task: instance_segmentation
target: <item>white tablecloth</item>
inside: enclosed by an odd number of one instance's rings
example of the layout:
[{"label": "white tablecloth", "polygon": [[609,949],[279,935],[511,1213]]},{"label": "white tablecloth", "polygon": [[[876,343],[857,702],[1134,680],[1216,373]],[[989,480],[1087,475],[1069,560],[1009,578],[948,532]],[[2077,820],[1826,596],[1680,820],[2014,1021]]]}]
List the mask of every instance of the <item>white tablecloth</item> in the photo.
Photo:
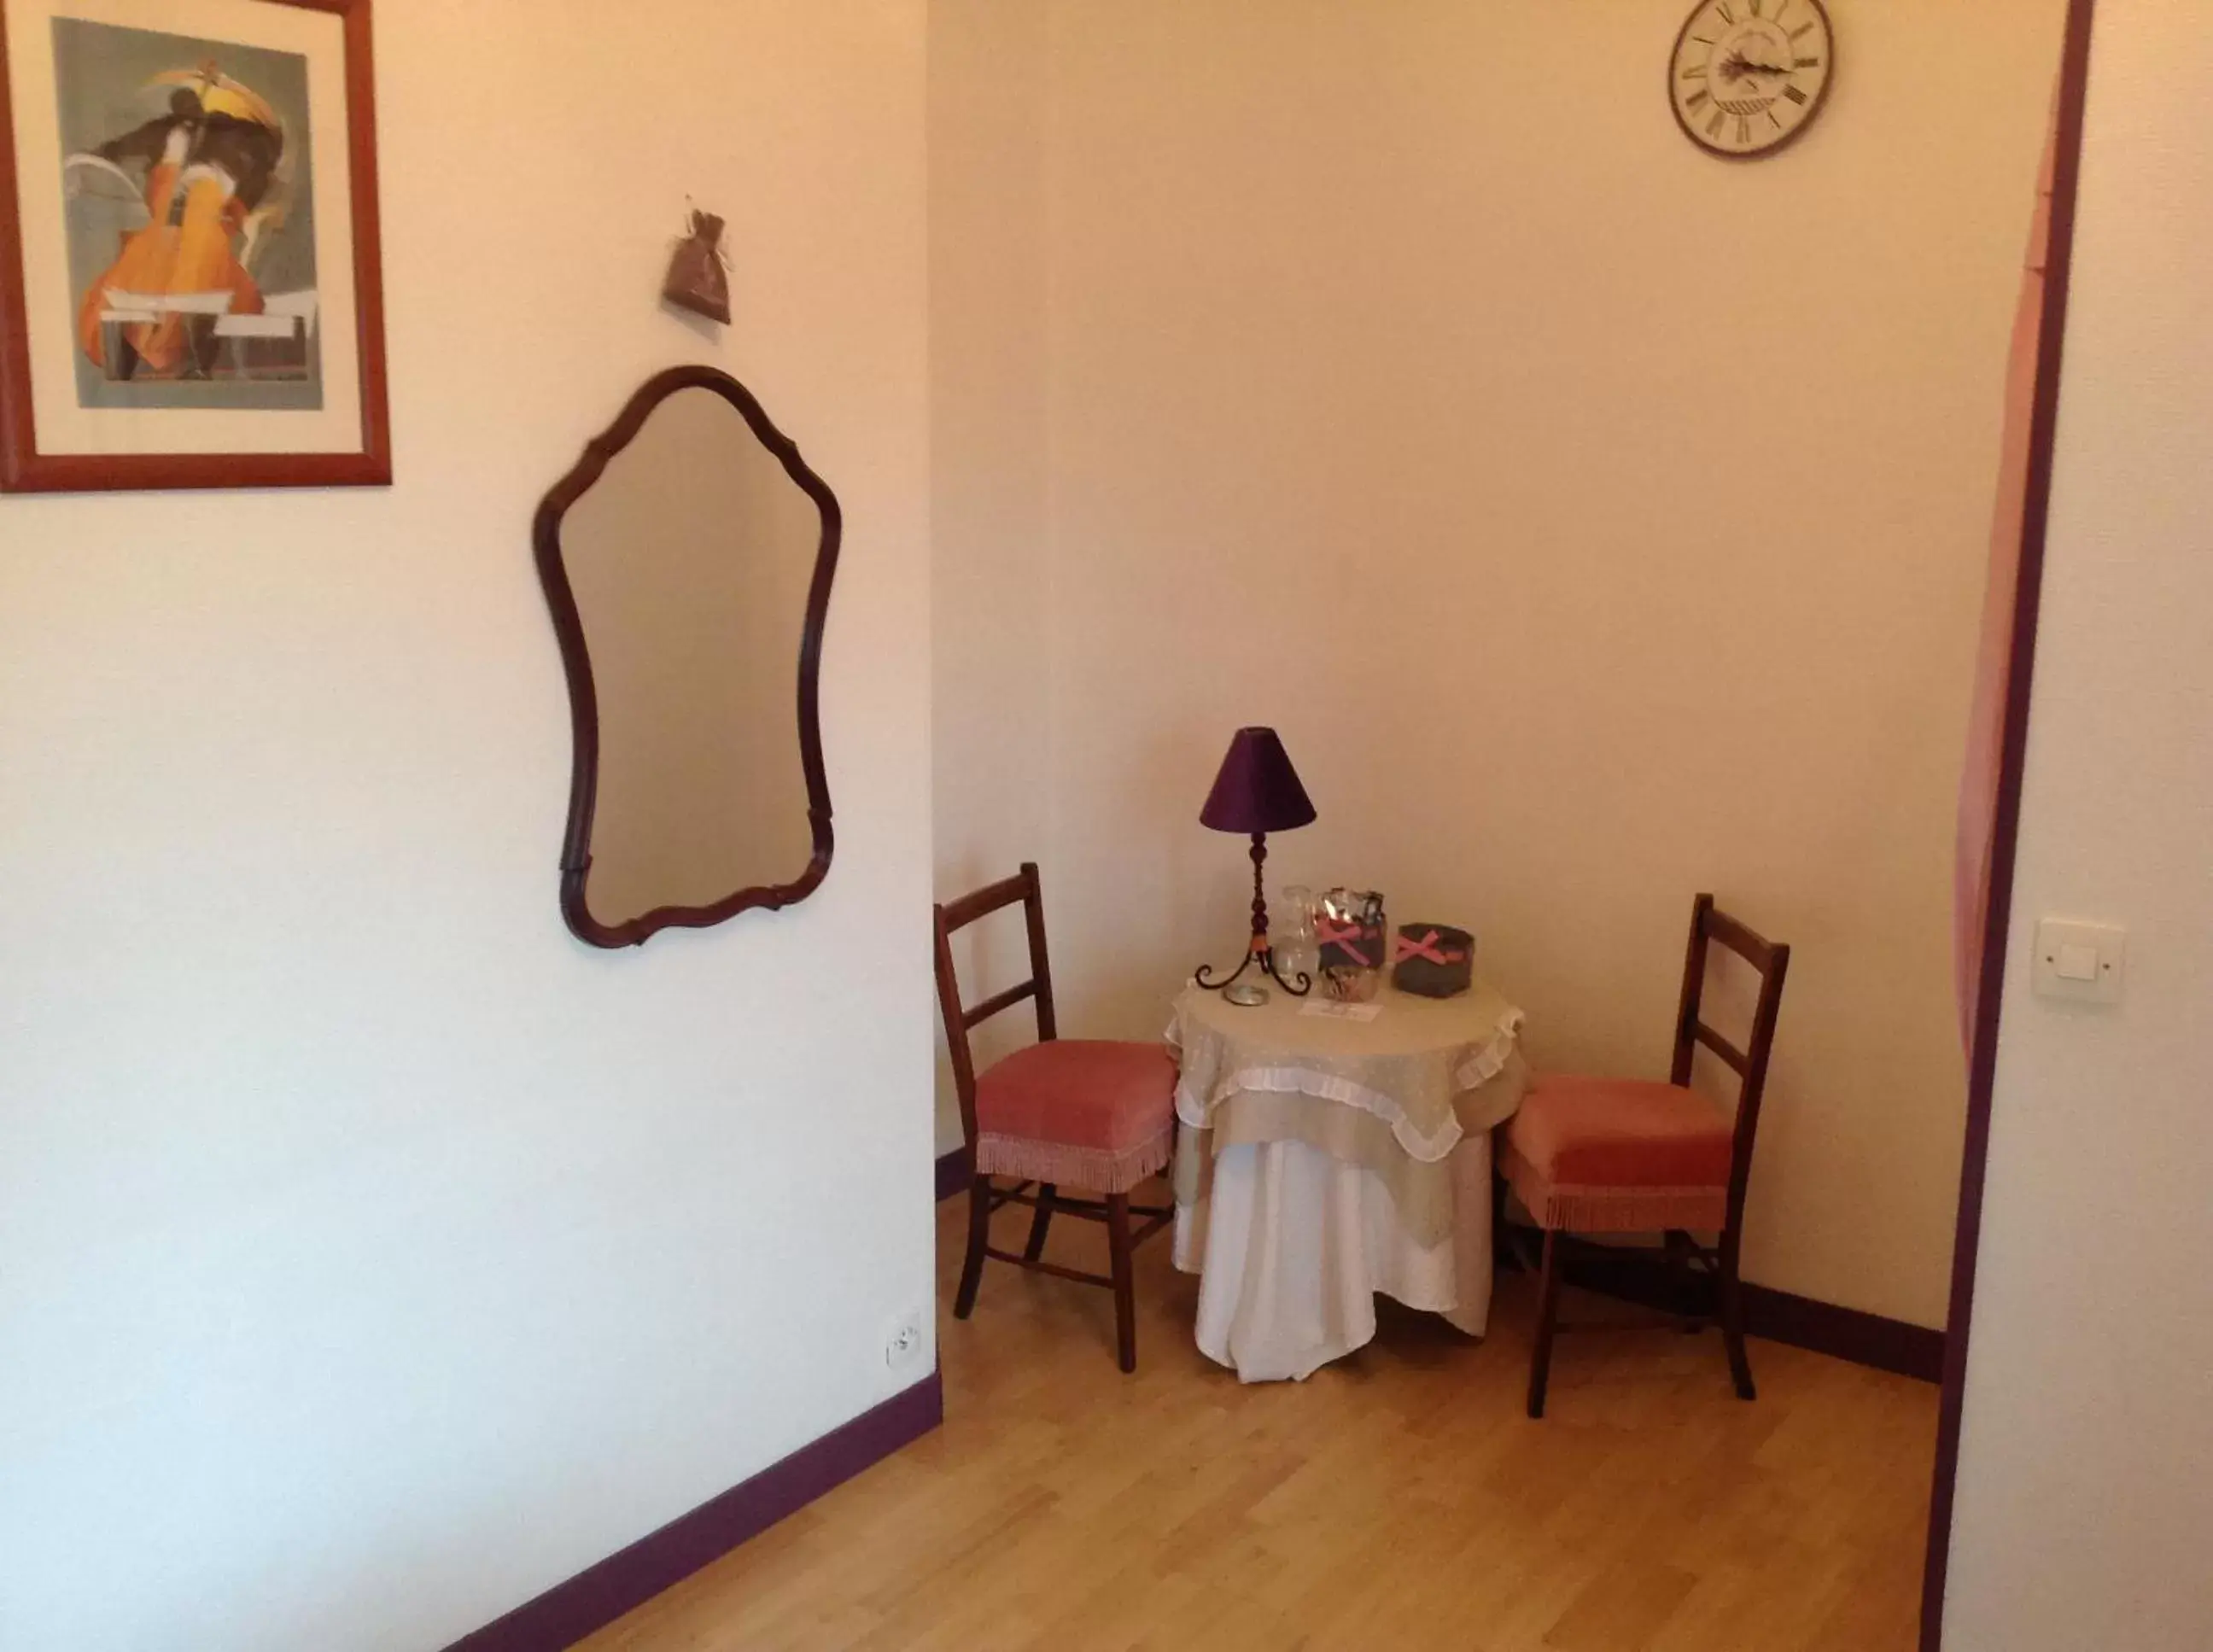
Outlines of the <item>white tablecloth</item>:
[{"label": "white tablecloth", "polygon": [[1521,1013],[1481,981],[1459,997],[1440,1002],[1387,991],[1356,1021],[1332,1017],[1286,996],[1247,1010],[1194,989],[1180,997],[1169,1039],[1180,1053],[1174,1263],[1202,1276],[1196,1340],[1203,1351],[1248,1381],[1299,1379],[1373,1339],[1376,1293],[1442,1315],[1472,1336],[1486,1330],[1491,1277],[1491,1129],[1517,1108],[1527,1075],[1518,1049]]},{"label": "white tablecloth", "polygon": [[1380,1292],[1413,1308],[1436,1312],[1472,1337],[1486,1330],[1492,1277],[1491,1137],[1481,1132],[1464,1137],[1449,1155],[1457,1210],[1448,1234],[1435,1247],[1423,1247],[1400,1223],[1390,1191],[1376,1173],[1295,1140],[1228,1146],[1216,1157],[1210,1200],[1199,1205],[1179,1204],[1174,1230],[1174,1265],[1202,1274],[1196,1337],[1200,1350],[1248,1381],[1298,1379],[1369,1343],[1375,1333],[1375,1295]]}]

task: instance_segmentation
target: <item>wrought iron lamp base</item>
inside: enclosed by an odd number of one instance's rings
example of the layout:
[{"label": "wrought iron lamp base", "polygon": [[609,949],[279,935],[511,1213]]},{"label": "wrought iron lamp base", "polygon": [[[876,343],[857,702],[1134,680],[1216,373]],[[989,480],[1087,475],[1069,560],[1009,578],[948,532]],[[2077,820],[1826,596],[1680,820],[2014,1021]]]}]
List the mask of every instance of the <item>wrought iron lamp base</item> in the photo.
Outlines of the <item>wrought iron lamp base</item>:
[{"label": "wrought iron lamp base", "polygon": [[1254,896],[1253,905],[1253,931],[1248,950],[1235,972],[1215,979],[1209,966],[1203,965],[1194,972],[1195,984],[1205,991],[1222,991],[1257,966],[1261,973],[1295,997],[1306,997],[1313,987],[1313,977],[1305,972],[1297,972],[1295,983],[1277,972],[1268,939],[1268,922],[1265,895],[1264,872],[1265,855],[1265,833],[1252,833],[1251,857],[1254,869]]}]

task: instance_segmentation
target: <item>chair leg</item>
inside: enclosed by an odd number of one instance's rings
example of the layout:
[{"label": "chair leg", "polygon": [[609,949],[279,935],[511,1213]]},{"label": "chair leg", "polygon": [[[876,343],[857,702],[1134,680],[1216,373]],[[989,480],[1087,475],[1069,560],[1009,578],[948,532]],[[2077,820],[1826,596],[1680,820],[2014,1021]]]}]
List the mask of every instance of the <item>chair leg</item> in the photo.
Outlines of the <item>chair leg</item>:
[{"label": "chair leg", "polygon": [[1548,1228],[1545,1233],[1541,1259],[1538,1313],[1527,1405],[1527,1415],[1533,1419],[1541,1419],[1544,1414],[1562,1268],[1558,1255],[1558,1234]]},{"label": "chair leg", "polygon": [[1756,1390],[1746,1349],[1743,1308],[1739,1274],[1738,1239],[1733,1231],[1724,1235],[1721,1245],[1719,1288],[1722,1329],[1735,1391],[1740,1399],[1749,1402],[1756,1398]]},{"label": "chair leg", "polygon": [[1136,1336],[1133,1277],[1133,1261],[1128,1196],[1124,1192],[1106,1195],[1111,1270],[1115,1302],[1119,1364],[1123,1373],[1132,1373],[1136,1368]]},{"label": "chair leg", "polygon": [[954,1310],[956,1319],[967,1319],[973,1310],[980,1282],[989,1235],[991,1191],[990,1178],[980,1173],[972,1175],[969,1190],[969,1212],[967,1247]]},{"label": "chair leg", "polygon": [[1054,1184],[1041,1184],[1024,1255],[1026,1261],[1034,1263],[1042,1257],[1053,1210],[1057,1190]]}]

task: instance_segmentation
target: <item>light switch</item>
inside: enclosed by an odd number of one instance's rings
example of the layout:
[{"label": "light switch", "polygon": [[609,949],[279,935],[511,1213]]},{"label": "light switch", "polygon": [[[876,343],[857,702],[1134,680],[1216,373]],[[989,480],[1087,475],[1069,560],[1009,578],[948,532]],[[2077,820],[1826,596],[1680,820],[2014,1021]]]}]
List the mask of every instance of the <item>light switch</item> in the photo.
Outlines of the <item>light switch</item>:
[{"label": "light switch", "polygon": [[2040,996],[2100,1003],[2113,1003],[2120,997],[2124,974],[2125,931],[2117,927],[2048,918],[2040,923],[2036,932],[2033,975],[2034,989]]},{"label": "light switch", "polygon": [[2093,947],[2070,942],[2060,944],[2057,949],[2056,972],[2062,980],[2071,982],[2094,982],[2098,978],[2099,968],[2097,950]]}]

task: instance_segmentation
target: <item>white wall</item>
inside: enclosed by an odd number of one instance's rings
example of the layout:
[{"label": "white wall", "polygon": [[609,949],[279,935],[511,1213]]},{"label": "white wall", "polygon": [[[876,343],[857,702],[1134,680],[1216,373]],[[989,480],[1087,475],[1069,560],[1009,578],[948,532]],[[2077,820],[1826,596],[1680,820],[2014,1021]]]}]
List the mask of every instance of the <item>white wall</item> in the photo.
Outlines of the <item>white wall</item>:
[{"label": "white wall", "polygon": [[[2058,0],[1847,8],[1832,104],[1797,148],[1755,166],[1716,162],[1682,139],[1660,93],[1680,0],[1588,6],[1053,1],[1045,151],[1052,856],[1065,1024],[1075,1032],[1149,1037],[1192,966],[1235,954],[1250,884],[1242,844],[1199,830],[1194,817],[1233,728],[1275,722],[1309,784],[1320,823],[1275,840],[1271,881],[1372,882],[1401,917],[1465,922],[1478,931],[1482,966],[1527,1006],[1540,1063],[1649,1074],[1664,1067],[1689,902],[1702,887],[1796,948],[1752,1198],[1747,1269],[1762,1283],[1932,1326],[1942,1323],[1965,1093],[1948,996],[1949,846],[2003,410],[2005,354],[2057,56]],[[940,844],[963,828],[950,765],[1036,744],[950,697],[940,664]],[[933,371],[1011,346],[994,311],[953,316],[937,298]],[[940,402],[936,475],[1002,474],[997,451],[966,453]],[[974,546],[941,533],[940,596]],[[1015,149],[1006,199],[1018,204],[1036,162]]]},{"label": "white wall", "polygon": [[[1076,936],[1058,921],[1065,892],[1050,850],[1046,756],[1051,742],[1047,537],[1050,442],[1046,403],[1048,299],[1044,218],[1049,8],[1024,0],[930,0],[929,94],[933,542],[954,548],[935,559],[933,581],[936,870],[937,896],[948,899],[1013,873],[1024,860],[1043,861],[1049,928],[1066,956]],[[963,934],[955,957],[970,1003],[1027,976],[1027,955],[1019,917],[1001,916]],[[1025,1009],[978,1030],[979,1062],[1029,1038],[1033,1024]],[[948,1152],[962,1139],[948,1068],[940,1061],[938,1147]]]},{"label": "white wall", "polygon": [[[697,0],[626,9],[575,0],[386,0],[376,30],[397,485],[388,491],[0,499],[0,1646],[91,1651],[420,1649],[442,1644],[697,1504],[927,1373],[885,1367],[889,1322],[930,1300],[929,994],[915,924],[930,882],[924,9],[918,0]],[[564,687],[527,545],[533,503],[649,369],[696,357],[746,380],[844,501],[848,530],[826,652],[824,721],[839,844],[828,883],[803,906],[611,954],[584,948],[559,924],[556,872],[570,760]],[[654,303],[687,192],[730,217],[736,325],[716,343]]]},{"label": "white wall", "polygon": [[[2213,274],[2213,139],[2203,115],[2213,91],[2213,16],[2173,3],[2099,6],[2094,45],[2048,554],[2037,656],[1946,1613],[1946,1645],[1958,1652],[2065,1652],[2092,1646],[2183,1652],[2213,1645],[2213,1571],[2205,1557],[2213,1515],[2213,1341],[2203,1265],[2213,1245],[2212,1049],[2206,1030],[2213,981],[2213,568],[2204,536],[2213,503],[2204,454],[2213,423],[2213,344],[2204,301]],[[2129,931],[2125,1002],[2109,1008],[2052,1003],[2029,991],[2033,925],[2045,914],[2125,924]]]}]

